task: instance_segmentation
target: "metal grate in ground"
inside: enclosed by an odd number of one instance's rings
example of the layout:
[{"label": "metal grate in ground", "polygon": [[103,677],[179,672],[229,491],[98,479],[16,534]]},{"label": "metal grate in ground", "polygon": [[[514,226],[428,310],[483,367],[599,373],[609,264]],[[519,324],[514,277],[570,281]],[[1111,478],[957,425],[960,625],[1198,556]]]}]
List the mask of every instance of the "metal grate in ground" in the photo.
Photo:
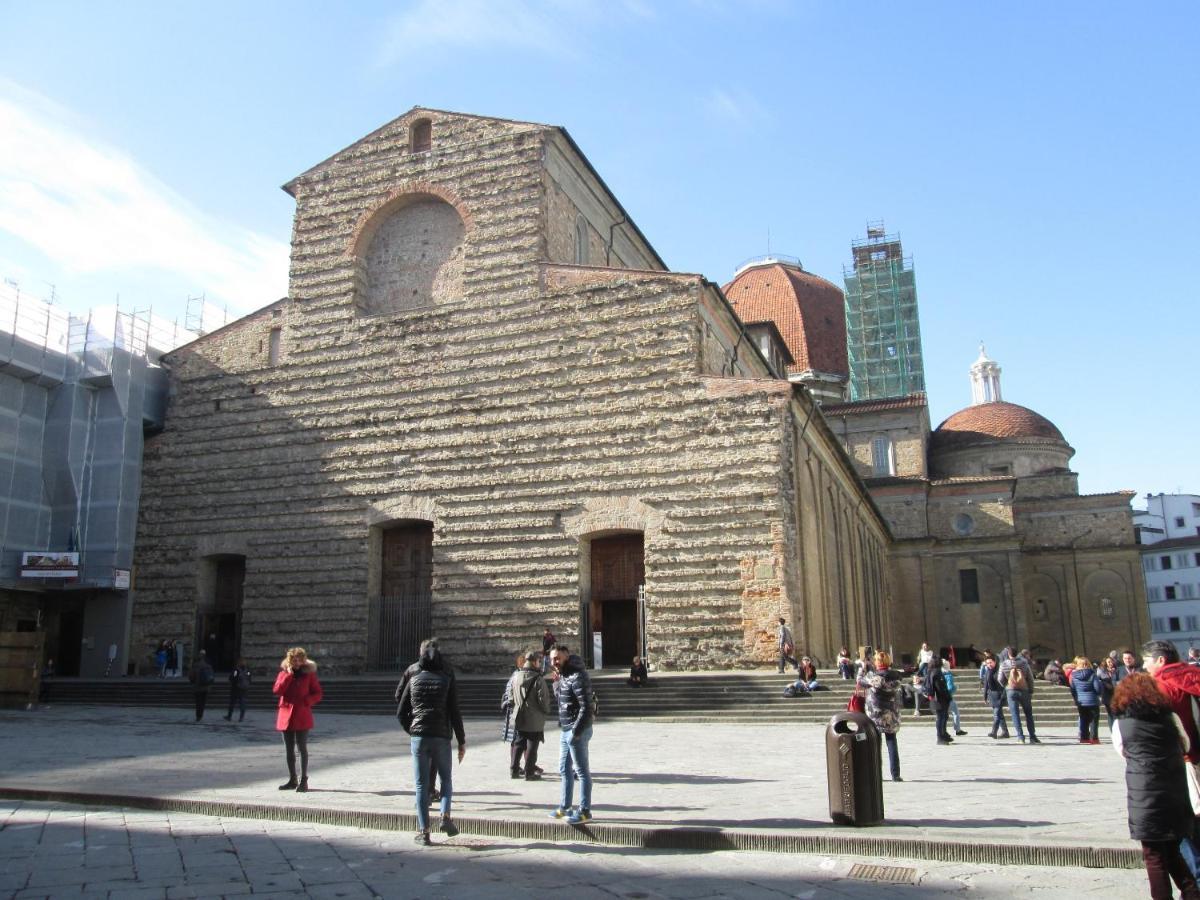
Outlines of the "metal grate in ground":
[{"label": "metal grate in ground", "polygon": [[899,884],[916,884],[917,869],[910,867],[887,866],[858,863],[853,865],[848,874],[848,878]]}]

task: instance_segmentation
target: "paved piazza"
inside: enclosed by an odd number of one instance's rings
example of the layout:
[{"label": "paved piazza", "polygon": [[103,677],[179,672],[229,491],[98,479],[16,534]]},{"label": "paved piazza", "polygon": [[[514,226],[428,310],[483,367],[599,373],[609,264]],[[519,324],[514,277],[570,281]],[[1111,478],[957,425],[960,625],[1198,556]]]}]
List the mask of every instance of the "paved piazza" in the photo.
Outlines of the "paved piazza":
[{"label": "paved piazza", "polygon": [[[845,855],[659,850],[589,844],[586,835],[562,824],[560,839],[487,836],[466,821],[544,824],[556,800],[557,731],[543,750],[546,782],[510,781],[498,721],[468,720],[468,756],[455,772],[455,816],[465,822],[462,836],[422,850],[406,832],[159,810],[85,807],[69,803],[0,799],[0,896],[208,897],[249,893],[325,897],[509,897],[569,886],[573,897],[848,897],[1005,896],[1009,895],[1145,897],[1146,879],[1139,869],[1099,869],[954,863],[873,855],[861,848]],[[888,824],[870,829],[836,828],[829,824],[822,727],[664,724],[600,721],[592,745],[596,825],[780,835],[921,839],[976,845],[1135,848],[1126,836],[1122,763],[1108,746],[1079,746],[1064,728],[1045,732],[1042,747],[998,741],[973,733],[950,747],[935,747],[933,730],[924,724],[900,731],[903,784],[884,783]],[[32,712],[0,711],[0,789],[29,789],[323,810],[411,814],[412,799],[407,737],[390,717],[318,714],[311,744],[310,794],[280,793],[275,787],[287,776],[272,716],[252,711],[242,725],[225,723],[216,709],[198,726],[186,710],[56,706]],[[853,877],[865,865],[902,869],[882,875],[914,879],[912,887]]]}]

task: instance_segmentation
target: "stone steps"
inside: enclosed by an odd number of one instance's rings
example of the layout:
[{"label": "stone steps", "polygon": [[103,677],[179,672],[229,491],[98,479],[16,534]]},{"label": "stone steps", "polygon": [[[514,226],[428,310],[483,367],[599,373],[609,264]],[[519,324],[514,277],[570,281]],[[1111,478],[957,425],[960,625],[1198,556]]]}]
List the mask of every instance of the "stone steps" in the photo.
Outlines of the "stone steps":
[{"label": "stone steps", "polygon": [[[781,692],[792,680],[791,676],[759,672],[657,673],[648,688],[629,689],[623,674],[595,673],[592,680],[600,703],[600,719],[640,719],[663,721],[738,723],[788,722],[821,724],[846,707],[853,685],[830,672],[821,673],[822,682],[830,688],[797,698],[785,698]],[[48,679],[43,702],[55,704],[107,704],[138,707],[192,707],[191,687],[184,679],[61,679]],[[333,677],[322,681],[325,694],[320,710],[331,713],[395,715],[393,695],[399,676]],[[458,679],[462,712],[467,718],[499,718],[505,677],[464,675]],[[1069,726],[1076,722],[1076,712],[1067,688],[1038,684],[1034,700],[1035,719],[1039,724]],[[959,688],[957,695],[963,728],[987,729],[992,721],[991,709],[980,696],[974,670],[960,670],[955,673]],[[268,710],[277,706],[269,682],[262,678],[251,687],[247,703],[251,709]],[[209,715],[222,715],[228,703],[228,684],[220,676],[209,692]],[[930,715],[915,716],[907,709],[905,723],[933,721]]]}]

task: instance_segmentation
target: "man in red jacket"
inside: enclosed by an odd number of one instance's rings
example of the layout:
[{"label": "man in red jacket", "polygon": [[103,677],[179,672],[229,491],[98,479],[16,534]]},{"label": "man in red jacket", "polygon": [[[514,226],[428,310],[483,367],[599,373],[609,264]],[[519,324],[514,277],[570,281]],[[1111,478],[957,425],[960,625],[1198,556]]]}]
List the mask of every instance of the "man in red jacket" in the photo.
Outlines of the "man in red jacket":
[{"label": "man in red jacket", "polygon": [[[1143,645],[1143,669],[1154,678],[1159,687],[1171,702],[1172,709],[1179,717],[1189,738],[1190,745],[1186,758],[1190,768],[1189,785],[1195,782],[1198,774],[1196,768],[1200,760],[1200,735],[1193,710],[1193,703],[1200,704],[1200,669],[1182,662],[1176,648],[1170,641],[1154,640]],[[1181,843],[1181,851],[1194,877],[1200,867],[1200,852],[1194,840],[1185,838]],[[1193,795],[1193,805],[1196,799]]]}]

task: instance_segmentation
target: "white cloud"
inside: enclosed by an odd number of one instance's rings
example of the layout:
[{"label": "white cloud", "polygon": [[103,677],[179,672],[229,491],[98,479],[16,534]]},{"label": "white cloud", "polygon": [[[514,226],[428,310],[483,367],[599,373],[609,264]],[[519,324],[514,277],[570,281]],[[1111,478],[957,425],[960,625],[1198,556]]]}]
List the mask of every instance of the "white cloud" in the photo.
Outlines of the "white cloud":
[{"label": "white cloud", "polygon": [[285,243],[208,217],[143,169],[124,152],[89,137],[86,125],[59,106],[10,82],[0,80],[0,230],[36,250],[67,274],[127,274],[134,284],[147,272],[168,273],[215,301],[245,312],[275,300],[286,292],[288,248]]}]

